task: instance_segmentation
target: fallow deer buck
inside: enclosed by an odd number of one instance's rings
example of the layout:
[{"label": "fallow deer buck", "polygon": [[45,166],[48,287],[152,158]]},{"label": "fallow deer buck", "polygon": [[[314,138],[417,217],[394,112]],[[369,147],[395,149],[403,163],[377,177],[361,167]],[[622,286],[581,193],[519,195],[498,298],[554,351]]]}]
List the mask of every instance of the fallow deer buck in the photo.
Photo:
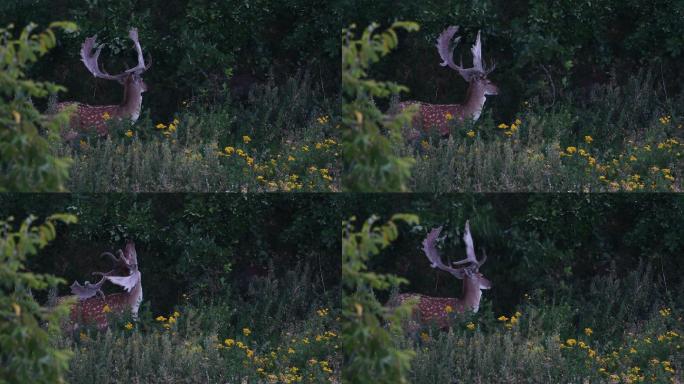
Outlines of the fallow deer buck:
[{"label": "fallow deer buck", "polygon": [[460,121],[467,119],[478,120],[482,112],[487,95],[498,95],[498,87],[491,82],[487,77],[496,67],[486,68],[482,58],[482,47],[479,30],[475,43],[472,47],[473,64],[472,68],[464,68],[462,63],[457,66],[453,60],[453,50],[460,40],[460,36],[454,37],[458,30],[459,26],[450,26],[439,35],[436,46],[442,61],[439,65],[448,67],[458,72],[461,77],[469,84],[465,100],[462,104],[432,104],[415,101],[408,101],[399,103],[399,109],[403,110],[412,105],[418,105],[418,111],[413,118],[413,127],[421,127],[425,130],[435,127],[442,136],[447,136],[449,132],[449,121],[453,119]]},{"label": "fallow deer buck", "polygon": [[473,242],[469,226],[469,221],[466,221],[463,239],[466,246],[466,258],[460,261],[454,262],[452,267],[443,263],[436,247],[436,241],[441,232],[442,227],[431,230],[423,242],[423,250],[431,264],[431,268],[436,268],[448,272],[458,279],[463,281],[463,290],[461,298],[454,298],[434,297],[413,293],[399,294],[392,298],[388,304],[389,307],[395,307],[409,300],[415,300],[416,304],[411,322],[408,327],[410,332],[419,329],[420,323],[427,324],[432,323],[443,329],[448,328],[450,323],[449,312],[462,313],[469,311],[477,312],[479,308],[482,290],[491,288],[492,283],[481,274],[479,270],[486,260],[486,254],[483,250],[483,256],[481,260],[476,259]]},{"label": "fallow deer buck", "polygon": [[71,132],[65,135],[69,140],[75,138],[81,130],[96,129],[99,134],[104,136],[108,133],[106,121],[110,119],[126,119],[136,122],[141,112],[142,94],[147,91],[147,87],[142,78],[142,74],[150,67],[151,63],[146,65],[144,59],[136,28],[130,28],[129,37],[133,41],[137,56],[138,64],[134,67],[116,75],[111,75],[101,69],[98,60],[102,47],[95,47],[95,36],[87,38],[83,44],[80,53],[81,59],[87,69],[94,77],[109,80],[115,80],[124,86],[123,101],[118,105],[94,106],[76,102],[64,102],[56,104],[56,109],[60,111],[70,106],[75,106],[75,112],[70,118]]},{"label": "fallow deer buck", "polygon": [[[119,249],[116,256],[109,252],[104,252],[101,256],[105,255],[111,258],[113,262],[113,268],[108,273],[96,272],[92,274],[103,276],[96,284],[86,281],[83,286],[76,281],[71,285],[71,291],[78,301],[72,307],[70,313],[70,320],[73,329],[77,329],[80,324],[94,324],[100,329],[105,329],[108,325],[107,317],[108,313],[119,314],[130,311],[135,320],[143,297],[141,281],[141,273],[138,268],[137,255],[134,243],[130,241],[126,244],[124,252]],[[106,281],[122,287],[126,292],[106,295],[102,292],[101,288]],[[57,299],[59,303],[67,298],[62,297]]]}]

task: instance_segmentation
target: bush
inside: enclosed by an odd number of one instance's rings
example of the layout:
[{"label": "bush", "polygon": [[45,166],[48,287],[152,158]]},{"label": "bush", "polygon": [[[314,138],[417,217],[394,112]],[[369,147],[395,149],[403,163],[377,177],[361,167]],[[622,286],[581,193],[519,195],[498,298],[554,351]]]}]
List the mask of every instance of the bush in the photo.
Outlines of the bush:
[{"label": "bush", "polygon": [[363,33],[360,39],[355,39],[351,31],[345,28],[342,32],[342,84],[345,101],[342,109],[344,129],[342,138],[343,142],[344,176],[345,190],[359,192],[380,191],[405,191],[413,162],[412,158],[399,156],[393,148],[401,141],[401,129],[411,118],[413,109],[390,116],[382,113],[375,104],[373,97],[386,98],[408,89],[393,82],[378,82],[366,76],[370,65],[377,62],[395,48],[398,42],[396,29],[418,30],[417,24],[410,22],[394,22],[390,28],[380,34],[373,34],[378,25],[371,24]]},{"label": "bush", "polygon": [[[350,383],[376,382],[381,383],[406,383],[409,364],[414,354],[411,349],[398,348],[392,339],[392,333],[396,334],[401,332],[401,325],[410,313],[411,307],[405,303],[395,309],[385,308],[376,298],[372,290],[382,291],[397,287],[407,281],[390,274],[378,274],[368,271],[366,265],[370,258],[389,246],[398,235],[397,224],[402,221],[414,225],[418,223],[418,216],[397,214],[393,216],[387,223],[380,226],[376,226],[377,217],[372,217],[365,221],[359,231],[354,229],[353,218],[348,222],[342,222],[342,280],[345,293],[342,300],[342,308],[344,320],[342,331],[343,335],[343,346],[346,357],[343,372],[344,381]],[[384,323],[390,323],[390,330],[384,328]]]},{"label": "bush", "polygon": [[[194,302],[185,300],[172,313],[153,315],[149,312],[143,313],[136,324],[120,322],[109,332],[86,331],[60,341],[60,346],[72,349],[75,353],[70,366],[69,382],[76,383],[111,380],[113,371],[118,381],[143,381],[153,383],[184,382],[195,383],[215,383],[251,381],[260,382],[292,382],[325,383],[339,380],[340,360],[338,353],[335,297],[322,295],[310,287],[311,276],[306,266],[297,266],[282,279],[269,276],[254,282],[245,296],[227,294],[220,300],[212,303],[203,300]],[[281,298],[292,298],[293,302]]]},{"label": "bush", "polygon": [[67,372],[69,359],[71,355],[69,350],[56,347],[52,344],[60,333],[60,322],[69,313],[67,304],[48,309],[38,304],[32,295],[32,291],[40,291],[55,287],[65,281],[49,274],[36,274],[26,271],[24,264],[28,256],[32,256],[45,247],[56,237],[56,226],[60,223],[76,223],[76,217],[71,215],[55,214],[47,217],[42,225],[34,225],[35,217],[30,217],[23,221],[17,231],[13,230],[11,218],[6,221],[0,221],[0,304],[3,320],[0,324],[0,383],[62,383]]},{"label": "bush", "polygon": [[50,115],[42,114],[34,107],[32,98],[45,98],[65,89],[53,83],[34,81],[25,75],[30,64],[34,63],[56,45],[55,29],[62,29],[71,33],[77,28],[73,23],[63,22],[54,22],[44,31],[38,34],[32,33],[37,25],[31,23],[23,29],[18,39],[13,39],[11,29],[0,28],[0,92],[2,96],[0,100],[0,185],[0,191],[63,191],[67,182],[70,159],[56,154],[50,143],[59,142],[59,127],[69,120],[66,112]]}]

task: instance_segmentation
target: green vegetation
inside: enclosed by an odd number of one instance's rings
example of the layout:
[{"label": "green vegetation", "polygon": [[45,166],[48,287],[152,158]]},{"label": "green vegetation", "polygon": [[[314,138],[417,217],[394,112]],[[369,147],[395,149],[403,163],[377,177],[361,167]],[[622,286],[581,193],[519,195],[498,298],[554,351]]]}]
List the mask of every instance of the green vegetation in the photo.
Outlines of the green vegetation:
[{"label": "green vegetation", "polygon": [[[354,226],[355,218],[342,222],[342,282],[346,293],[342,299],[343,319],[343,349],[346,357],[343,369],[343,380],[347,383],[405,383],[411,359],[414,355],[411,350],[403,350],[393,345],[392,338],[393,333],[401,332],[401,321],[406,318],[411,308],[405,304],[392,311],[387,310],[375,297],[373,290],[382,291],[397,287],[407,281],[392,275],[369,272],[366,265],[369,259],[388,247],[398,236],[398,223],[418,224],[418,216],[396,214],[386,224],[376,225],[377,217],[371,217],[362,224],[362,228],[357,231]],[[390,323],[389,330],[384,327],[384,323]]]},{"label": "green vegetation", "polygon": [[60,347],[71,349],[73,353],[67,378],[70,383],[89,383],[96,381],[142,381],[152,383],[184,382],[189,383],[259,382],[268,383],[324,383],[338,381],[341,362],[338,355],[337,307],[332,297],[321,296],[319,289],[310,283],[314,277],[308,269],[298,265],[279,278],[271,276],[256,279],[248,286],[248,294],[242,297],[238,292],[228,291],[223,299],[212,303],[190,298],[169,313],[144,313],[136,324],[123,319],[113,324],[109,333],[86,329],[64,338],[59,343]]},{"label": "green vegetation", "polygon": [[386,98],[408,89],[392,82],[380,82],[366,78],[370,65],[378,61],[397,46],[397,29],[405,29],[413,32],[418,29],[417,23],[395,22],[391,27],[379,34],[374,33],[377,25],[373,24],[367,27],[359,39],[355,39],[351,28],[342,30],[342,83],[345,100],[342,110],[344,127],[343,148],[345,188],[350,191],[362,192],[377,191],[381,192],[406,190],[413,160],[396,154],[392,147],[402,142],[401,127],[409,122],[413,111],[405,111],[391,116],[382,113],[375,104],[374,98]]},{"label": "green vegetation", "polygon": [[56,286],[65,281],[49,274],[36,274],[26,271],[25,266],[28,256],[34,256],[56,238],[56,228],[59,223],[76,223],[76,216],[61,214],[54,214],[47,217],[41,225],[34,225],[35,217],[30,217],[25,220],[15,230],[12,218],[0,221],[0,309],[0,363],[0,382],[5,383],[62,383],[71,354],[69,350],[56,347],[54,343],[59,333],[59,323],[68,312],[68,307],[62,305],[49,310],[37,303],[32,294]]},{"label": "green vegetation", "polygon": [[[483,291],[483,300],[478,313],[448,314],[453,320],[447,331],[427,324],[414,334],[390,333],[385,329],[365,336],[370,340],[387,335],[382,348],[415,352],[405,379],[413,383],[452,382],[484,382],[575,383],[579,382],[630,383],[644,382],[675,383],[682,380],[684,357],[684,302],[680,293],[684,288],[680,251],[684,201],[681,196],[670,194],[560,194],[480,194],[476,195],[417,195],[369,196],[351,198],[346,214],[358,217],[371,217],[371,211],[388,218],[396,211],[419,212],[421,224],[399,229],[391,238],[392,243],[367,260],[367,274],[395,275],[409,281],[399,290],[440,297],[458,297],[461,284],[452,275],[432,269],[420,249],[420,243],[431,228],[444,224],[443,256],[451,261],[464,259],[461,228],[469,218],[477,254],[486,248],[489,260],[479,269],[493,284],[492,290]],[[392,293],[376,289],[374,298],[384,304]],[[343,323],[343,341],[356,329]],[[349,349],[347,360],[366,358]],[[353,298],[353,291],[345,291],[345,299]]]},{"label": "green vegetation", "polygon": [[45,98],[50,94],[54,94],[65,88],[49,82],[34,81],[26,77],[26,69],[56,45],[55,29],[63,29],[68,32],[73,32],[77,27],[72,23],[56,22],[40,33],[33,33],[36,25],[30,24],[22,30],[18,38],[13,38],[12,26],[6,29],[0,27],[0,101],[0,192],[9,190],[60,191],[64,190],[67,179],[69,166],[71,162],[69,158],[56,156],[50,145],[59,139],[59,126],[69,119],[65,112],[49,117],[39,112],[34,106],[32,98]]}]

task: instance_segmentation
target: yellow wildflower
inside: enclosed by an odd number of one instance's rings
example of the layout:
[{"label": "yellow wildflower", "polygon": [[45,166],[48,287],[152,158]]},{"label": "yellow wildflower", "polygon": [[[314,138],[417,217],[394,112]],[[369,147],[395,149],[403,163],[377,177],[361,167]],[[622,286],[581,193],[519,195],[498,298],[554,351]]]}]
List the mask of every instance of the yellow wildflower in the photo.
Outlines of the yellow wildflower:
[{"label": "yellow wildflower", "polygon": [[453,312],[453,308],[449,305],[446,305],[444,309],[445,312],[447,313],[451,313]]},{"label": "yellow wildflower", "polygon": [[498,125],[498,128],[503,129],[507,129],[510,127],[507,124],[503,123],[502,123]]},{"label": "yellow wildflower", "polygon": [[584,332],[587,336],[591,336],[593,334],[593,330],[591,328],[587,327],[588,328],[584,328]]},{"label": "yellow wildflower", "polygon": [[569,346],[573,346],[577,344],[577,343],[576,339],[571,338],[566,340],[566,344]]},{"label": "yellow wildflower", "polygon": [[108,112],[104,112],[102,115],[103,120],[107,121],[107,120],[111,119],[111,117],[109,113]]},{"label": "yellow wildflower", "polygon": [[475,137],[476,133],[472,130],[471,130],[467,132],[466,135],[471,138]]},{"label": "yellow wildflower", "polygon": [[592,136],[588,135],[586,135],[585,137],[584,135],[584,140],[587,144],[591,144],[593,141],[593,140]]},{"label": "yellow wildflower", "polygon": [[224,148],[224,152],[228,155],[232,155],[235,151],[235,148],[231,146],[228,146]]},{"label": "yellow wildflower", "polygon": [[566,152],[570,154],[575,154],[573,153],[577,152],[577,148],[573,146],[570,146],[566,148]]},{"label": "yellow wildflower", "polygon": [[289,161],[295,161],[295,158],[293,156],[289,155],[287,159]]},{"label": "yellow wildflower", "polygon": [[247,144],[253,140],[247,135],[243,135],[242,138],[244,143]]},{"label": "yellow wildflower", "polygon": [[504,321],[504,322],[509,320],[509,318],[504,315],[501,316],[497,319],[500,321]]},{"label": "yellow wildflower", "polygon": [[126,131],[125,135],[130,138],[131,137],[135,134],[134,133],[133,131],[129,129],[129,130]]},{"label": "yellow wildflower", "polygon": [[166,317],[159,315],[161,316],[158,316],[155,320],[159,321],[160,322],[164,322],[168,319]]},{"label": "yellow wildflower", "polygon": [[637,157],[633,155],[632,154],[629,158],[629,160],[633,162],[637,160]]},{"label": "yellow wildflower", "polygon": [[160,129],[165,129],[166,127],[166,125],[162,123],[158,123],[155,127],[155,128]]},{"label": "yellow wildflower", "polygon": [[453,119],[453,115],[450,113],[448,112],[444,115],[446,120],[451,120]]},{"label": "yellow wildflower", "polygon": [[251,330],[248,328],[243,328],[242,331],[245,336],[249,336],[251,334]]},{"label": "yellow wildflower", "polygon": [[111,307],[110,309],[109,305],[105,304],[103,308],[102,307],[102,312],[105,313],[110,313],[111,311]]},{"label": "yellow wildflower", "polygon": [[130,330],[132,330],[134,326],[133,325],[131,322],[129,322],[125,325],[125,329]]},{"label": "yellow wildflower", "polygon": [[476,327],[474,323],[470,322],[466,325],[466,327],[467,329],[472,331],[475,330]]},{"label": "yellow wildflower", "polygon": [[224,340],[224,342],[226,345],[226,346],[230,347],[234,345],[235,343],[234,339],[228,338]]}]

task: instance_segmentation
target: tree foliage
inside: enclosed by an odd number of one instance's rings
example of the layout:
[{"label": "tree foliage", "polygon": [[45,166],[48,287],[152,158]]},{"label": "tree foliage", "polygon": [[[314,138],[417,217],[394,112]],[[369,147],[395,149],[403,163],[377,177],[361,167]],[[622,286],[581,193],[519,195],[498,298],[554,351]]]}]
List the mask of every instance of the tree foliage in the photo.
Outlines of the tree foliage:
[{"label": "tree foliage", "polygon": [[0,29],[0,191],[64,191],[71,159],[58,156],[48,141],[59,140],[59,128],[69,120],[66,113],[51,115],[41,113],[33,104],[33,98],[44,98],[65,89],[53,83],[36,81],[27,77],[28,66],[37,61],[56,45],[55,29],[62,29],[69,33],[75,31],[76,27],[73,23],[63,22],[54,22],[41,33],[34,33],[36,25],[31,23],[23,29],[18,38],[13,38],[12,27]]},{"label": "tree foliage", "polygon": [[[399,348],[394,344],[392,333],[401,333],[401,323],[411,311],[411,306],[406,304],[394,309],[385,308],[375,297],[374,290],[385,291],[406,283],[405,279],[389,274],[381,274],[368,271],[367,262],[386,248],[397,238],[399,232],[398,223],[404,222],[410,225],[418,224],[418,216],[403,214],[395,214],[385,224],[377,225],[378,217],[373,216],[364,222],[358,231],[354,225],[355,218],[342,222],[342,280],[345,293],[342,300],[342,306],[344,319],[342,333],[345,358],[343,373],[343,383],[407,383],[407,376],[413,351]],[[390,323],[389,329],[384,328],[384,323]]]},{"label": "tree foliage", "polygon": [[342,84],[344,103],[342,108],[344,129],[343,133],[344,183],[346,190],[362,192],[367,191],[405,191],[413,159],[396,153],[395,147],[402,141],[401,128],[410,121],[412,114],[416,110],[408,110],[392,115],[385,114],[376,106],[374,98],[387,98],[409,89],[396,83],[377,81],[368,77],[369,68],[398,45],[397,30],[402,29],[409,31],[418,31],[418,25],[411,22],[395,22],[386,30],[380,33],[374,33],[379,25],[373,24],[366,28],[359,39],[354,38],[353,26],[342,31]]},{"label": "tree foliage", "polygon": [[30,216],[20,224],[18,229],[13,229],[12,218],[0,221],[0,383],[61,383],[68,367],[69,351],[55,348],[53,343],[55,335],[59,334],[60,321],[68,312],[68,306],[62,305],[50,309],[43,307],[33,298],[32,291],[39,291],[56,286],[65,281],[50,274],[36,274],[26,271],[25,264],[27,257],[35,255],[56,238],[56,226],[60,223],[76,223],[76,217],[68,214],[54,214],[47,217],[41,225],[34,225],[35,217]]}]

